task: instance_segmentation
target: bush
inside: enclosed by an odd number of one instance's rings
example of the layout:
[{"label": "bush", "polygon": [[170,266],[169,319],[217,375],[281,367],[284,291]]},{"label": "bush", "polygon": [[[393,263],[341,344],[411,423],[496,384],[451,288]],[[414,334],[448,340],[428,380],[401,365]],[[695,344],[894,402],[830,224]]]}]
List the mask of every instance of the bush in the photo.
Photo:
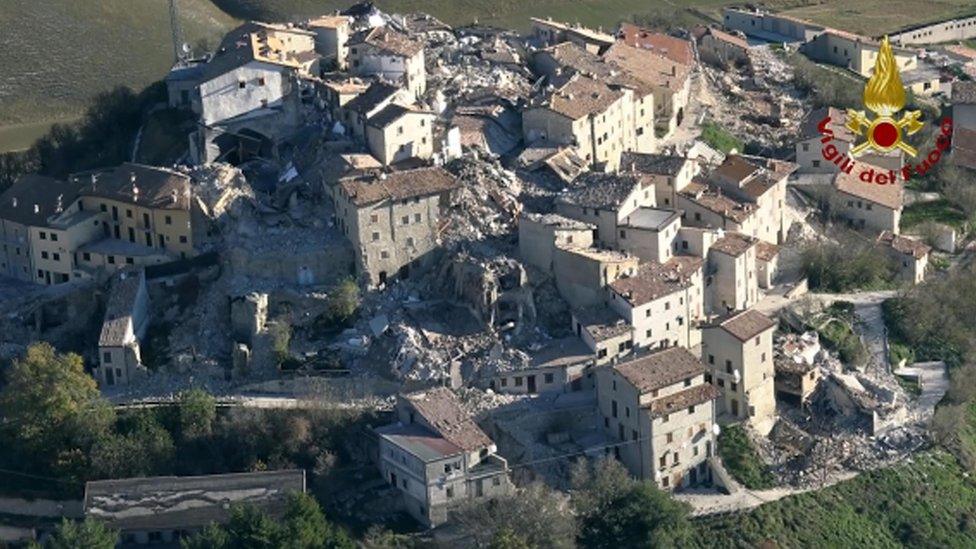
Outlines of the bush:
[{"label": "bush", "polygon": [[278,320],[273,322],[269,323],[269,331],[272,341],[272,348],[275,359],[280,367],[289,357],[290,353],[291,326],[282,320]]},{"label": "bush", "polygon": [[852,75],[848,75],[838,70],[822,67],[799,53],[793,53],[786,56],[786,60],[794,69],[794,85],[800,90],[812,96],[813,102],[816,107],[830,107],[862,109],[862,96],[863,82]]},{"label": "bush", "polygon": [[884,289],[892,286],[898,267],[884,251],[869,243],[848,237],[844,242],[834,243],[810,243],[801,250],[801,268],[807,278],[810,289],[838,293],[860,290]]}]

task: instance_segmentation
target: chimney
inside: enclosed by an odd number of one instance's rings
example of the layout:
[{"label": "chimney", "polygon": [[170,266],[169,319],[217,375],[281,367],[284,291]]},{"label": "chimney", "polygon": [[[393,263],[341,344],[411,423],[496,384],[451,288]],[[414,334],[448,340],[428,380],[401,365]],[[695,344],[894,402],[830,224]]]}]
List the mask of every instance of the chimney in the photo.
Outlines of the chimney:
[{"label": "chimney", "polygon": [[34,214],[39,214],[39,204],[35,203],[33,208]]},{"label": "chimney", "polygon": [[56,205],[55,212],[60,214],[63,210],[63,194],[59,194],[56,201]]},{"label": "chimney", "polygon": [[13,209],[14,208],[16,208],[18,204],[18,200],[17,197],[12,197],[12,201],[11,199]]},{"label": "chimney", "polygon": [[130,172],[130,180],[132,188],[132,193],[134,201],[138,201],[139,190],[136,183],[136,176],[135,172]]},{"label": "chimney", "polygon": [[178,200],[178,194],[175,188],[171,192],[171,202],[172,204],[176,204]]}]

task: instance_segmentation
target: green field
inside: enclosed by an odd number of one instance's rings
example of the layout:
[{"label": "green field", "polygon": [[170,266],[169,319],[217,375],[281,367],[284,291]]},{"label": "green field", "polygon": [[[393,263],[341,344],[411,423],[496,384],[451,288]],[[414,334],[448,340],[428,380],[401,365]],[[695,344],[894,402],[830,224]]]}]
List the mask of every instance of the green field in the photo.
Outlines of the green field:
[{"label": "green field", "polygon": [[[80,115],[93,95],[119,85],[127,85],[137,90],[165,75],[173,61],[167,0],[104,0],[79,2],[74,0],[4,0],[0,5],[0,113],[0,151],[20,149],[52,122],[70,120]],[[235,22],[208,0],[179,0],[186,39],[192,45],[204,38],[216,39]]]}]

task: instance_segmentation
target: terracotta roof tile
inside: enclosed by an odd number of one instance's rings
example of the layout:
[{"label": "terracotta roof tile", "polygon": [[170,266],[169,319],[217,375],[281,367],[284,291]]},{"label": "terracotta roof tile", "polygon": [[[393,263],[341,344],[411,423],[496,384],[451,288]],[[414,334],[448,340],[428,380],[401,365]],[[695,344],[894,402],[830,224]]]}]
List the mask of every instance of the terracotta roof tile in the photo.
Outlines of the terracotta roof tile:
[{"label": "terracotta roof tile", "polygon": [[604,112],[625,95],[622,91],[612,89],[605,83],[586,76],[576,76],[550,96],[548,108],[555,112],[576,120],[588,116]]},{"label": "terracotta roof tile", "polygon": [[444,169],[439,167],[430,167],[394,172],[387,175],[370,175],[340,180],[339,184],[342,190],[352,203],[358,206],[363,206],[387,200],[402,200],[407,198],[418,197],[434,194],[449,192],[458,186],[456,179]]},{"label": "terracotta roof tile", "polygon": [[744,311],[734,312],[719,318],[714,321],[707,326],[712,328],[717,327],[723,329],[741,341],[748,341],[754,337],[764,332],[777,326],[776,321],[753,309],[749,309]]},{"label": "terracotta roof tile", "polygon": [[647,393],[705,373],[706,369],[700,360],[683,347],[673,347],[640,356],[636,356],[614,366],[614,370],[630,383],[641,393]]},{"label": "terracotta roof tile", "polygon": [[430,390],[411,394],[403,396],[423,418],[428,423],[447,441],[466,451],[474,451],[490,446],[492,441],[461,407],[457,398],[451,390],[442,387]]},{"label": "terracotta roof tile", "polygon": [[879,243],[889,246],[894,250],[905,255],[910,255],[916,259],[920,259],[926,256],[931,252],[932,248],[923,242],[918,240],[899,235],[895,235],[889,231],[883,231],[878,238]]},{"label": "terracotta roof tile", "polygon": [[691,287],[693,282],[691,277],[700,269],[703,263],[701,258],[686,256],[677,256],[663,264],[653,261],[642,264],[635,275],[618,279],[610,284],[610,288],[634,307],[640,306],[657,299],[685,289]]},{"label": "terracotta roof tile", "polygon": [[666,57],[678,63],[688,66],[694,65],[694,56],[693,47],[690,41],[662,33],[642,28],[629,23],[622,23],[620,28],[619,37],[629,46],[648,49]]},{"label": "terracotta roof tile", "polygon": [[736,232],[727,232],[723,237],[715,242],[708,250],[721,252],[734,257],[740,256],[757,244],[758,239]]},{"label": "terracotta roof tile", "polygon": [[[837,190],[845,194],[873,202],[893,210],[901,210],[903,206],[903,199],[904,189],[900,183],[881,185],[861,181],[856,173],[849,174],[840,171],[835,177],[834,183]],[[861,170],[870,169],[870,165],[861,162]],[[888,171],[880,168],[873,168],[883,172]]]},{"label": "terracotta roof tile", "polygon": [[757,244],[756,258],[762,261],[769,261],[776,257],[779,253],[779,246],[774,245],[760,240]]},{"label": "terracotta roof tile", "polygon": [[710,383],[703,383],[662,398],[653,400],[646,408],[650,411],[651,418],[654,419],[673,413],[687,409],[690,407],[710,402],[721,396],[721,391]]}]

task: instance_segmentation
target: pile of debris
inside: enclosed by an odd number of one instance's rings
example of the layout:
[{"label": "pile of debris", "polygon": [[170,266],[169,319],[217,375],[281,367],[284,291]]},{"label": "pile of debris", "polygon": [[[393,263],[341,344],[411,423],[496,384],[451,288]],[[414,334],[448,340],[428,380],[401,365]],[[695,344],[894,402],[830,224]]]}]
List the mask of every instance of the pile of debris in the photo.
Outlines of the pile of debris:
[{"label": "pile of debris", "polygon": [[477,241],[489,237],[499,237],[513,232],[521,209],[519,198],[524,184],[515,173],[506,169],[496,160],[479,158],[473,153],[449,163],[446,168],[457,177],[461,186],[454,194],[454,201],[447,217],[449,224],[444,236],[448,245],[466,241]]}]

